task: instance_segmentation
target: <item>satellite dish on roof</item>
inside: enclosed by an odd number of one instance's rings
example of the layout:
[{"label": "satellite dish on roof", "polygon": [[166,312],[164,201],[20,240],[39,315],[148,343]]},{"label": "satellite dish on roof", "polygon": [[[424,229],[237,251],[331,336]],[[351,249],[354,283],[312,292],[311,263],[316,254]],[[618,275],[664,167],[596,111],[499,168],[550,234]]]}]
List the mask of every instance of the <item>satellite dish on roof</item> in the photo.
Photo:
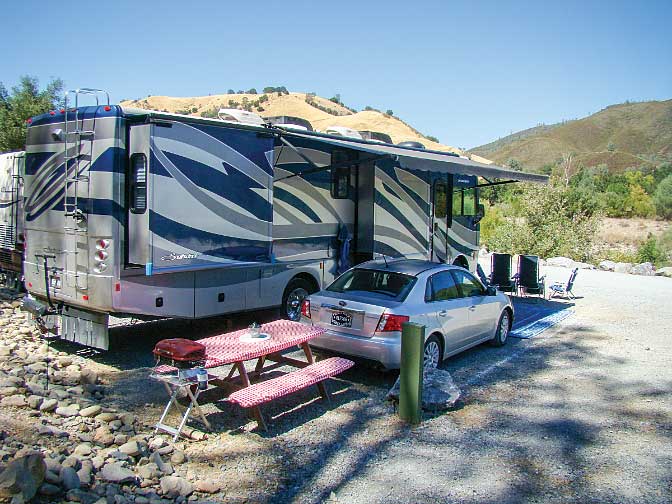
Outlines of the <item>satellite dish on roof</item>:
[{"label": "satellite dish on roof", "polygon": [[426,149],[425,145],[419,142],[415,141],[405,141],[397,144],[397,146],[412,148],[417,149]]}]

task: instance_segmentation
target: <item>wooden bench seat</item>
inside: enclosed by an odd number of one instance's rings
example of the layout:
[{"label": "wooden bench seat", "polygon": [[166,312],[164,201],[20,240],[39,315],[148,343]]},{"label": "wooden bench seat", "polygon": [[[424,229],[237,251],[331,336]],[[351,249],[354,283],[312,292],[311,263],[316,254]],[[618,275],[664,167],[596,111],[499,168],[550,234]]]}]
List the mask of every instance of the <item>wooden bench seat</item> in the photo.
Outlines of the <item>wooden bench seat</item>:
[{"label": "wooden bench seat", "polygon": [[236,391],[228,397],[227,401],[237,404],[245,408],[255,407],[281,397],[314,385],[343,372],[352,367],[354,363],[350,360],[338,357],[333,357],[309,365],[278,377],[257,383]]}]

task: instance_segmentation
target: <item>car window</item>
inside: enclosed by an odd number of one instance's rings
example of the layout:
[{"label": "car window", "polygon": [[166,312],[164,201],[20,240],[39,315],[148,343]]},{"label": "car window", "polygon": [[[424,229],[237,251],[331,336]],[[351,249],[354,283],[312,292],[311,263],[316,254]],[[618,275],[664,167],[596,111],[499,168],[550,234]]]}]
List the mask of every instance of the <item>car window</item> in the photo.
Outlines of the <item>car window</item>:
[{"label": "car window", "polygon": [[399,300],[403,300],[407,295],[416,281],[415,277],[394,272],[375,270],[360,268],[353,268],[342,275],[326,288],[327,291],[338,292],[342,293],[356,291],[372,293]]},{"label": "car window", "polygon": [[428,282],[426,294],[426,301],[444,301],[459,298],[460,296],[456,283],[449,271],[444,271],[431,276]]},{"label": "car window", "polygon": [[485,295],[485,291],[481,283],[472,275],[468,271],[457,270],[452,270],[453,277],[454,276],[462,297],[480,296]]}]

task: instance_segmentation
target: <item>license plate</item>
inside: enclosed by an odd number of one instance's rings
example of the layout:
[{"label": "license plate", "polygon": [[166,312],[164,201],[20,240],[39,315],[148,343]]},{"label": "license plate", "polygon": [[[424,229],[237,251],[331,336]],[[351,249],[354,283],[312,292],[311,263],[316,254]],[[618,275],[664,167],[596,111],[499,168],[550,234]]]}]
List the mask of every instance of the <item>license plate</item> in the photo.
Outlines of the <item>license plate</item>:
[{"label": "license plate", "polygon": [[348,328],[352,327],[352,315],[345,312],[334,312],[331,317],[331,324],[335,326]]},{"label": "license plate", "polygon": [[59,289],[61,288],[61,279],[58,277],[53,276],[51,277],[50,278],[50,285],[52,288]]}]

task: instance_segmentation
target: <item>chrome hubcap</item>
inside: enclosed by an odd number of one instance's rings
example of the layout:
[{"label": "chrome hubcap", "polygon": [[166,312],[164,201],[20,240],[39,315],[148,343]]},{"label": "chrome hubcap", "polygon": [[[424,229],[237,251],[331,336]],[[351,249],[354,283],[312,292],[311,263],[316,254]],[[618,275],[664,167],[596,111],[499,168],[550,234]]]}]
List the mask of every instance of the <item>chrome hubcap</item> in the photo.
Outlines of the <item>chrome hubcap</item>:
[{"label": "chrome hubcap", "polygon": [[297,288],[290,293],[287,299],[286,310],[286,314],[289,319],[295,321],[300,319],[301,313],[301,309],[302,301],[308,296],[308,292],[302,288]]},{"label": "chrome hubcap", "polygon": [[440,354],[440,348],[437,342],[431,340],[426,346],[424,352],[424,360],[423,358],[425,368],[434,368],[438,367],[439,360]]},{"label": "chrome hubcap", "polygon": [[501,342],[505,342],[508,336],[509,326],[509,319],[508,314],[504,314],[502,317],[499,329],[500,335],[500,340]]}]

